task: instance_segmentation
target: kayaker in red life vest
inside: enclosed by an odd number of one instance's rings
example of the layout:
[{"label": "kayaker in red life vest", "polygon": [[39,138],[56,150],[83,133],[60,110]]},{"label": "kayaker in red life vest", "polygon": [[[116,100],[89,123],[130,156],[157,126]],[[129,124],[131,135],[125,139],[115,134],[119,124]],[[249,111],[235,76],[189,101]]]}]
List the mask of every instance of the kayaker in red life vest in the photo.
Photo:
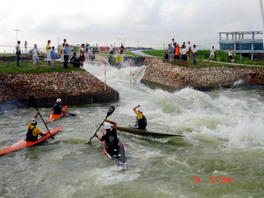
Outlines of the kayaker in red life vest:
[{"label": "kayaker in red life vest", "polygon": [[145,129],[147,125],[147,120],[145,116],[143,114],[143,110],[141,106],[139,105],[137,105],[137,106],[133,108],[133,110],[137,115],[137,121],[135,125],[138,129]]},{"label": "kayaker in red life vest", "polygon": [[61,100],[62,102],[61,98],[57,98],[56,103],[56,105],[55,103],[52,109],[53,110],[53,114],[58,114],[67,113],[62,109]]},{"label": "kayaker in red life vest", "polygon": [[36,127],[37,123],[37,120],[36,119],[39,114],[39,112],[37,112],[37,113],[30,121],[30,122],[27,127],[26,141],[32,141],[30,142],[37,141],[38,139],[38,135],[44,136],[48,134],[48,132],[41,132],[41,130],[40,129]]},{"label": "kayaker in red life vest", "polygon": [[[105,119],[104,127],[106,132],[107,133],[100,138],[97,134],[95,134],[93,135],[99,139],[97,140],[104,141],[105,141],[106,145],[110,155],[113,155],[113,157],[117,157],[119,145],[118,144],[118,140],[116,131],[117,125],[115,122],[111,121]],[[113,128],[112,126],[113,124]]]}]

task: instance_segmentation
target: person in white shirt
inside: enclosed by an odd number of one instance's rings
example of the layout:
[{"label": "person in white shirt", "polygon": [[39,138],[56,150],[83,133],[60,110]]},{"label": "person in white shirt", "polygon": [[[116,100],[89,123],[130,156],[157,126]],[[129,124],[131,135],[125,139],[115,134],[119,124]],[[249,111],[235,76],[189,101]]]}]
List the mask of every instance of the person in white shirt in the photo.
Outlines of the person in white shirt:
[{"label": "person in white shirt", "polygon": [[215,51],[214,47],[213,45],[211,51],[208,61],[208,63],[210,59],[212,59],[214,63]]},{"label": "person in white shirt", "polygon": [[232,47],[230,47],[228,51],[229,63],[232,63],[233,55]]},{"label": "person in white shirt", "polygon": [[39,68],[39,59],[38,54],[39,56],[39,51],[37,47],[37,44],[34,44],[34,48],[30,51],[32,55],[33,67],[35,69],[36,69],[36,65],[37,63],[37,68]]}]

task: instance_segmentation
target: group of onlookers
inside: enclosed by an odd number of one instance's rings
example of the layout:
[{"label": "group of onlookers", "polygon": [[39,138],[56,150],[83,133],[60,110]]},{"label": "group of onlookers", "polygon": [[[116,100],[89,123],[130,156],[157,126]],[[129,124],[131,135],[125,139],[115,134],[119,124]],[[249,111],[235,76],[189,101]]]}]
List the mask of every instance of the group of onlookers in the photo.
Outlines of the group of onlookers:
[{"label": "group of onlookers", "polygon": [[193,57],[193,62],[196,66],[197,62],[197,49],[195,44],[192,49],[191,45],[189,40],[187,46],[184,41],[181,46],[173,39],[172,38],[172,43],[168,44],[168,50],[164,54],[164,58],[168,59],[170,63],[175,63],[177,59],[179,65],[182,61],[183,62],[183,66],[188,66],[188,58],[189,60],[192,53]]}]

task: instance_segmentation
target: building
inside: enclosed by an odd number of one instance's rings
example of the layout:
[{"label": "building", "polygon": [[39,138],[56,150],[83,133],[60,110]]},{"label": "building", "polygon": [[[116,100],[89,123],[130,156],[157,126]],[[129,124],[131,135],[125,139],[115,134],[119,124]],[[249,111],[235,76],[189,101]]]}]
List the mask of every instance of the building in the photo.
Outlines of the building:
[{"label": "building", "polygon": [[[232,49],[234,53],[245,54],[251,54],[251,60],[253,60],[253,55],[257,53],[264,53],[263,46],[263,40],[262,36],[263,32],[261,31],[237,31],[235,32],[219,32],[219,39],[220,49],[225,50],[223,51],[228,51],[229,47],[232,47]],[[223,35],[225,35],[225,38],[222,38]]]}]

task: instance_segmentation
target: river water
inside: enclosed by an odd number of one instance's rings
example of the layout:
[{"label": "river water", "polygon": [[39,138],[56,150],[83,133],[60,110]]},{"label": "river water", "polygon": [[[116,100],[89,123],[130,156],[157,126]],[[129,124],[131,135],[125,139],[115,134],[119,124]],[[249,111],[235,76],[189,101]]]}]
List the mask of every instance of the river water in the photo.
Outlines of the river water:
[{"label": "river water", "polygon": [[[14,152],[0,157],[0,167],[1,181],[0,197],[29,198],[41,197],[46,198],[54,197],[58,198],[101,197],[145,197],[149,198],[158,197],[178,197],[182,198],[197,197],[264,197],[264,91],[264,87],[252,86],[244,86],[239,82],[229,89],[218,89],[207,92],[202,92],[188,88],[171,93],[160,90],[153,90],[140,83],[145,67],[136,67],[132,68],[133,84],[130,86],[130,68],[128,67],[119,70],[112,67],[106,66],[107,84],[120,93],[120,101],[107,104],[96,104],[81,106],[70,106],[67,111],[77,114],[76,118],[68,115],[48,125],[49,128],[65,127],[53,139],[49,139],[40,145]],[[132,108],[139,104],[142,106],[148,121],[148,128],[153,131],[180,134],[186,137],[168,137],[170,138],[146,137],[118,132],[119,137],[125,146],[127,158],[126,169],[123,171],[104,155],[101,142],[94,138],[89,145],[85,142],[91,137],[105,117],[108,109],[112,104],[116,107],[115,112],[108,119],[115,121],[121,126],[125,126],[135,123],[135,116]],[[36,113],[35,108],[12,110],[0,115],[0,149],[8,146],[25,137],[27,123]],[[100,63],[85,64],[86,69],[104,82],[104,64]],[[38,108],[45,120],[51,112],[51,108]],[[38,116],[38,127],[42,130],[46,129]],[[102,136],[102,129],[97,133]]]}]

